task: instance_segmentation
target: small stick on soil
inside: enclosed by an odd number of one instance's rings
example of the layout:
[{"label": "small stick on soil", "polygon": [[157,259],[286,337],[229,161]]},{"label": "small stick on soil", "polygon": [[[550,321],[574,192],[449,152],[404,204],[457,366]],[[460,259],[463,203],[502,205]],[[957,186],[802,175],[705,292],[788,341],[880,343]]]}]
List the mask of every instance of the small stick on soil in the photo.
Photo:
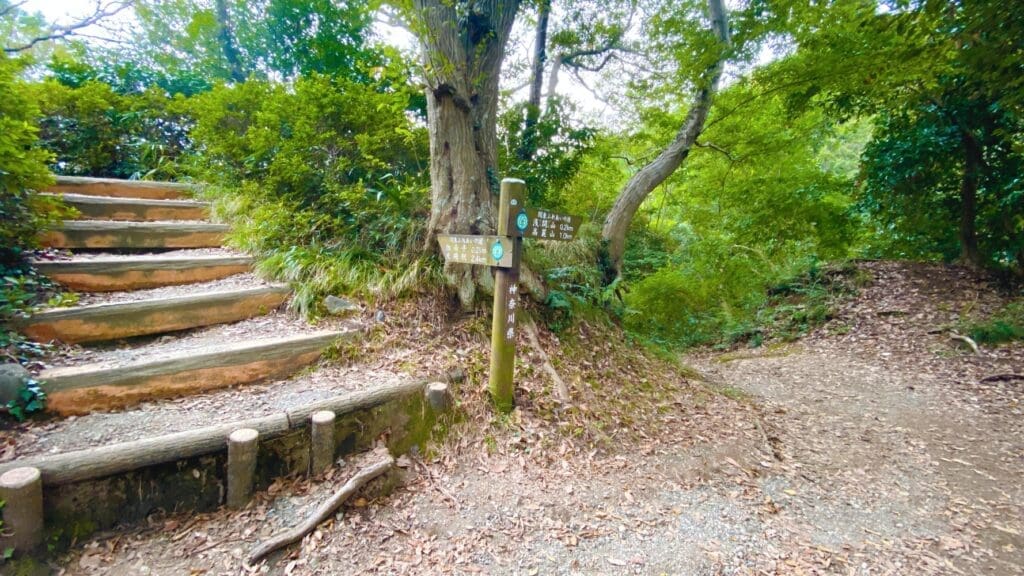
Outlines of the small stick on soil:
[{"label": "small stick on soil", "polygon": [[556,398],[563,403],[567,403],[571,400],[568,388],[551,363],[549,357],[540,344],[537,329],[532,319],[528,318],[523,324],[527,335],[531,345],[537,352],[543,360],[543,368],[553,382]]},{"label": "small stick on soil", "polygon": [[963,342],[967,344],[971,349],[975,355],[981,355],[979,348],[975,341],[969,337],[959,334],[953,331],[950,335],[951,339]]},{"label": "small stick on soil", "polygon": [[434,488],[444,497],[451,502],[455,509],[461,510],[461,505],[457,499],[436,480],[433,474],[424,462],[420,460],[415,460],[416,463],[422,468],[423,472],[429,483]]},{"label": "small stick on soil", "polygon": [[338,507],[362,486],[371,480],[386,472],[394,465],[395,461],[389,454],[385,460],[364,468],[354,476],[337,492],[317,508],[315,512],[299,525],[280,534],[268,540],[254,549],[248,559],[249,567],[271,552],[300,540],[318,525],[329,517]]},{"label": "small stick on soil", "polygon": [[1024,374],[1005,373],[1007,374],[996,374],[984,377],[979,380],[983,383],[1001,381],[1024,380]]}]

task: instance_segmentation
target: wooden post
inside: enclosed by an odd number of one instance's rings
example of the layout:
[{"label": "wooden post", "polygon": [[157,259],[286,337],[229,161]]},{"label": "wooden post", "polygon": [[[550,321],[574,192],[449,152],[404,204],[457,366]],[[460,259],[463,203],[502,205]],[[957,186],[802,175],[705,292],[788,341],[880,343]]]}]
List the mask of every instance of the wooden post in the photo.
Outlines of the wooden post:
[{"label": "wooden post", "polygon": [[228,507],[237,509],[242,508],[248,503],[252,495],[256,468],[258,448],[258,431],[250,428],[242,428],[232,432],[228,438],[227,487],[227,503]]},{"label": "wooden post", "polygon": [[431,382],[426,388],[425,392],[427,399],[433,410],[439,412],[443,412],[447,410],[450,404],[450,398],[448,385],[443,382]]},{"label": "wooden post", "polygon": [[0,499],[4,501],[3,514],[3,532],[10,535],[0,539],[4,548],[11,547],[20,552],[28,552],[43,542],[43,497],[41,475],[39,469],[32,467],[20,467],[8,471],[0,476]]},{"label": "wooden post", "polygon": [[322,473],[331,467],[334,461],[335,447],[335,439],[334,428],[336,416],[333,411],[323,410],[314,413],[311,417],[311,475],[315,476]]},{"label": "wooden post", "polygon": [[[509,412],[513,409],[514,395],[513,379],[515,348],[515,311],[518,304],[518,284],[519,270],[522,248],[522,238],[518,235],[512,239],[513,258],[511,268],[495,268],[494,297],[492,323],[492,346],[489,389],[496,407],[502,412]],[[501,181],[497,235],[503,237],[510,236],[511,214],[522,208],[525,197],[525,181],[507,178]]]}]

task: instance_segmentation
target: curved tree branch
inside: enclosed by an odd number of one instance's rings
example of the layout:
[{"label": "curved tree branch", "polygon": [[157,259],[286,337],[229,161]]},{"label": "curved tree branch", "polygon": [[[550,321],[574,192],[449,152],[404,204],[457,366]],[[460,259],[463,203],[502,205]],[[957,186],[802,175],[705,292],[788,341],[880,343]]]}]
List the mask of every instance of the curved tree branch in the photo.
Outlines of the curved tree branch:
[{"label": "curved tree branch", "polygon": [[[100,0],[96,0],[94,13],[68,25],[54,25],[47,33],[34,37],[19,45],[3,47],[3,51],[8,54],[19,53],[30,49],[42,42],[65,39],[72,36],[79,35],[79,31],[117,14],[133,5],[136,0],[117,0],[104,3]],[[25,2],[21,2],[7,7],[0,15],[5,15]]]}]

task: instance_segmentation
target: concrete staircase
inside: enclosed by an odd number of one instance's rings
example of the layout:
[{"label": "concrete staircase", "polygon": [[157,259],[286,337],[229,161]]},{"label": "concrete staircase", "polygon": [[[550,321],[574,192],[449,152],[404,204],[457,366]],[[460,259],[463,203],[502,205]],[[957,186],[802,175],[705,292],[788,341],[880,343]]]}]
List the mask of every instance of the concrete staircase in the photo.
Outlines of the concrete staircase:
[{"label": "concrete staircase", "polygon": [[[247,274],[253,260],[221,248],[228,226],[208,222],[208,203],[191,200],[188,185],[87,178],[58,177],[56,184],[44,193],[62,195],[66,202],[80,211],[80,220],[67,221],[43,237],[44,246],[75,250],[71,260],[37,261],[38,270],[73,290],[84,292],[82,305],[41,311],[23,321],[19,330],[36,340],[91,345],[99,351],[83,351],[82,356],[100,358],[94,363],[78,361],[72,351],[66,362],[43,371],[39,376],[50,399],[49,408],[61,414],[77,414],[128,407],[137,402],[283,377],[315,361],[323,351],[350,332],[314,330],[285,335],[268,323],[264,334],[247,332],[245,338],[229,339],[212,328],[262,316],[280,307],[291,293],[286,286],[267,284]],[[188,346],[176,346],[175,337],[188,330]]]}]

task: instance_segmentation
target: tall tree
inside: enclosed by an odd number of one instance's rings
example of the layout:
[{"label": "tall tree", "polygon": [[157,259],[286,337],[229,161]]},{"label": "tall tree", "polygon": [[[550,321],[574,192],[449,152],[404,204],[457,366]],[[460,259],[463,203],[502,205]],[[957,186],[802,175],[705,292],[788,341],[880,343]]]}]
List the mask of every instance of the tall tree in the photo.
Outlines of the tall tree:
[{"label": "tall tree", "polygon": [[541,114],[541,96],[544,72],[547,59],[547,47],[548,25],[551,9],[551,0],[540,0],[535,35],[530,80],[530,89],[527,106],[525,122],[522,138],[517,154],[521,161],[528,161],[532,159],[536,151],[536,141],[537,123]]},{"label": "tall tree", "polygon": [[1019,89],[1024,63],[1024,14],[1004,3],[991,0],[971,2],[924,1],[884,12],[873,1],[815,5],[787,0],[767,2],[774,14],[787,23],[803,57],[801,68],[792,75],[810,77],[794,95],[796,100],[822,103],[840,115],[876,115],[876,136],[866,153],[862,204],[888,229],[899,255],[941,256],[973,266],[1012,264],[1024,270],[1024,224],[1010,216],[1024,208],[1024,190],[1016,167],[1021,165],[1020,141],[1024,120]]},{"label": "tall tree", "polygon": [[235,40],[235,33],[228,13],[227,4],[227,0],[216,0],[215,5],[218,30],[217,36],[220,43],[223,54],[227,62],[230,75],[232,80],[236,82],[242,82],[246,80],[246,75],[242,68],[237,46]]},{"label": "tall tree", "polygon": [[718,51],[711,64],[695,84],[691,106],[682,125],[669,145],[653,160],[633,175],[620,193],[612,209],[606,217],[602,230],[602,237],[607,249],[607,264],[615,275],[620,275],[628,230],[637,210],[650,193],[670,176],[684,161],[703,130],[705,122],[721,77],[730,41],[727,13],[722,0],[708,0],[707,7],[711,28],[719,44]]},{"label": "tall tree", "polygon": [[[421,45],[426,89],[431,162],[430,167],[432,199],[427,238],[427,249],[434,249],[436,234],[441,233],[484,234],[495,231],[494,207],[498,185],[496,121],[497,117],[499,80],[506,46],[519,5],[518,0],[413,0],[409,18]],[[454,285],[464,306],[469,306],[475,298],[477,283],[485,279],[486,270],[480,267],[446,263],[445,270]]]}]

